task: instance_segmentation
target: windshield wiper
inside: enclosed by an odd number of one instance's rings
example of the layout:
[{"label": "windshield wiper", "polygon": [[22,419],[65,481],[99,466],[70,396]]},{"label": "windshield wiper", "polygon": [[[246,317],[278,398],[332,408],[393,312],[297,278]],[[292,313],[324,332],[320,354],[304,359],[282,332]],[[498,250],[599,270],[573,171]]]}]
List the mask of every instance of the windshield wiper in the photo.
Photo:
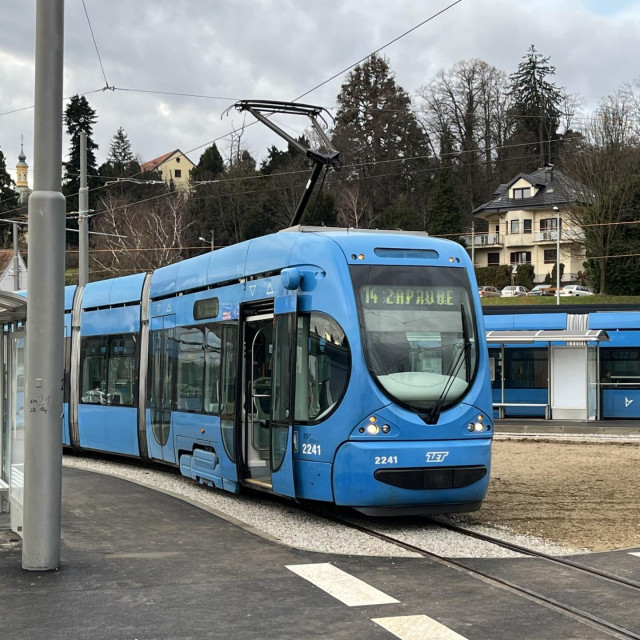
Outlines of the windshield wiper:
[{"label": "windshield wiper", "polygon": [[463,304],[461,304],[461,319],[463,339],[463,347],[456,358],[450,365],[446,375],[448,376],[442,392],[432,410],[427,416],[425,420],[427,424],[437,424],[443,405],[463,362],[465,363],[467,384],[470,378],[470,366],[469,355],[471,347],[471,342],[469,337],[466,317]]}]

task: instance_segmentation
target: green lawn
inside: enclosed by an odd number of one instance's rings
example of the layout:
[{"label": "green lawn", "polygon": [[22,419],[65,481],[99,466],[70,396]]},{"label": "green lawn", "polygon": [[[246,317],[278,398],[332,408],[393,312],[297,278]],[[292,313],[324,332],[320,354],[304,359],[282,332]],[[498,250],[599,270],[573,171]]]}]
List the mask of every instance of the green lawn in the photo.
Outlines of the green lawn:
[{"label": "green lawn", "polygon": [[[590,296],[560,296],[560,305],[573,305],[577,304],[582,305],[587,304],[591,305],[630,304],[640,304],[640,296],[619,296],[594,295]],[[556,305],[556,300],[555,296],[529,296],[525,297],[489,298],[481,298],[482,305],[485,306],[547,305],[551,306]]]}]

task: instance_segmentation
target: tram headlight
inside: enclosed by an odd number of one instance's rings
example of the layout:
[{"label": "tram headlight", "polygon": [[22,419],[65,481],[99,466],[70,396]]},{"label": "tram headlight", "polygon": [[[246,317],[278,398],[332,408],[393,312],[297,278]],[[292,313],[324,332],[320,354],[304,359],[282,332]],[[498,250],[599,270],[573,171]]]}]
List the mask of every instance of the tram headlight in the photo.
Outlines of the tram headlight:
[{"label": "tram headlight", "polygon": [[484,426],[482,423],[478,422],[476,422],[474,426],[474,430],[477,432],[480,432],[484,430]]},{"label": "tram headlight", "polygon": [[366,432],[371,435],[376,435],[380,430],[377,424],[373,423],[369,423],[366,428]]},{"label": "tram headlight", "polygon": [[481,432],[485,430],[485,427],[488,431],[489,430],[489,426],[487,424],[486,428],[483,423],[478,421],[479,422],[472,422],[468,423],[467,428],[467,429],[470,433],[477,432]]}]

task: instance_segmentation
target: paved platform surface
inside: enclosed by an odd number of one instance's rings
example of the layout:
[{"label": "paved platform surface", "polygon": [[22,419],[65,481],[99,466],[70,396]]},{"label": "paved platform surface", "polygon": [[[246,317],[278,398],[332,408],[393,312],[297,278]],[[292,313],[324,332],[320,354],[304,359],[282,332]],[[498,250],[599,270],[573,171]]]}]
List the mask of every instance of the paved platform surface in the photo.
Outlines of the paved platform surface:
[{"label": "paved platform surface", "polygon": [[605,420],[597,421],[549,420],[530,418],[506,418],[494,420],[494,428],[496,433],[543,434],[585,435],[640,436],[640,420]]},{"label": "paved platform surface", "polygon": [[[110,476],[67,468],[63,469],[63,520],[60,570],[52,572],[29,572],[21,570],[21,543],[7,529],[0,531],[0,636],[1,640],[114,639],[305,639],[309,638],[386,640],[422,638],[491,640],[555,638],[601,638],[601,632],[487,583],[427,559],[343,556],[315,553],[287,547],[175,497]],[[522,576],[538,585],[548,582],[548,569],[529,557],[476,561],[507,573],[514,580]],[[638,620],[638,603],[629,603],[629,593],[604,598],[599,584],[590,599],[609,607],[614,600],[620,608],[620,624]],[[640,578],[640,557],[617,553],[588,555],[589,560],[611,566],[612,559],[636,578]],[[587,593],[573,583],[578,598]]]}]

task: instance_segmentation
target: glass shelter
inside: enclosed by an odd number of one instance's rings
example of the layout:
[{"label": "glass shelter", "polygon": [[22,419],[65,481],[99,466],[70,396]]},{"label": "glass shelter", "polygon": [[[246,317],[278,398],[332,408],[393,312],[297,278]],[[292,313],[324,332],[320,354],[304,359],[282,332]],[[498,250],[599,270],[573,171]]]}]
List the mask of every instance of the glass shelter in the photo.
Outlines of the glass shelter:
[{"label": "glass shelter", "polygon": [[21,534],[22,528],[24,447],[24,399],[25,329],[27,300],[24,296],[2,291],[0,295],[0,324],[2,331],[0,338],[0,359],[2,363],[2,372],[0,379],[0,528],[10,528],[15,532]]},{"label": "glass shelter", "polygon": [[600,343],[610,341],[606,331],[577,328],[568,328],[564,330],[521,330],[487,331],[486,335],[489,348],[494,414],[499,418],[524,416],[550,419],[595,420],[601,417],[599,383],[598,378]]}]

